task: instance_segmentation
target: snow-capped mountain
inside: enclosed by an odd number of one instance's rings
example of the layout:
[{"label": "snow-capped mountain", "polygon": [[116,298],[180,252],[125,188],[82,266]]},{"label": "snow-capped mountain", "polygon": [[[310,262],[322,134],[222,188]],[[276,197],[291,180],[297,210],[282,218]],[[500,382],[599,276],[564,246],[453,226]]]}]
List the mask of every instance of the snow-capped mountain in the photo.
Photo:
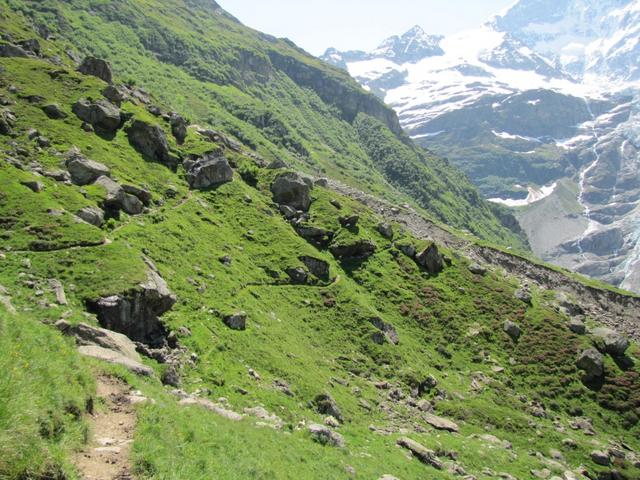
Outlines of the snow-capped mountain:
[{"label": "snow-capped mountain", "polygon": [[401,36],[385,40],[379,48],[371,52],[339,52],[330,48],[322,58],[344,69],[395,108],[406,131],[421,144],[450,159],[470,176],[487,198],[515,208],[537,254],[542,258],[640,292],[640,0],[521,0],[476,29],[441,38],[415,27]]}]

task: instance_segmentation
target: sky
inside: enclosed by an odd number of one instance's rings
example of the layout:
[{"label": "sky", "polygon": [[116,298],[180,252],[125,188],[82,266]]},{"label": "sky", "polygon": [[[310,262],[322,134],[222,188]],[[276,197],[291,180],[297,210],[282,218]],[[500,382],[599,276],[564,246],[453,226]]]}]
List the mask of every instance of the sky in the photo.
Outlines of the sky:
[{"label": "sky", "polygon": [[493,15],[513,4],[514,0],[316,0],[217,0],[222,7],[245,24],[253,28],[278,37],[287,37],[312,54],[320,55],[329,47],[335,47],[341,50],[372,50],[387,37],[404,33],[415,25],[419,25],[429,34],[449,34],[478,26]]}]

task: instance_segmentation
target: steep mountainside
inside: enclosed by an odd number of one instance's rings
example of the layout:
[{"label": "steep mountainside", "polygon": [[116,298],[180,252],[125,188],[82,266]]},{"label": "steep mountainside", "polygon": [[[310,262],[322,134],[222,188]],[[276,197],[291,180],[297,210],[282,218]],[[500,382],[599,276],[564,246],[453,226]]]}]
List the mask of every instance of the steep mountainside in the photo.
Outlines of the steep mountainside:
[{"label": "steep mountainside", "polygon": [[[638,91],[640,2],[636,0],[605,1],[571,0],[560,1],[522,0],[480,28],[438,40],[441,54],[427,54],[400,62],[374,53],[341,59],[340,51],[322,57],[329,62],[346,67],[360,82],[395,107],[405,128],[413,138],[465,171],[487,199],[520,209],[516,212],[537,256],[631,290],[640,290],[639,223],[640,176],[638,148]],[[427,34],[414,29],[406,34],[423,37]]]},{"label": "steep mountainside", "polygon": [[[640,379],[637,315],[640,299],[558,269],[540,265],[438,223],[451,217],[457,226],[518,244],[470,185],[444,161],[423,152],[398,133],[393,114],[343,74],[314,60],[290,44],[245,28],[210,1],[1,1],[0,32],[0,479],[335,479],[496,478],[637,479],[640,475]],[[417,206],[403,204],[413,196]]]}]

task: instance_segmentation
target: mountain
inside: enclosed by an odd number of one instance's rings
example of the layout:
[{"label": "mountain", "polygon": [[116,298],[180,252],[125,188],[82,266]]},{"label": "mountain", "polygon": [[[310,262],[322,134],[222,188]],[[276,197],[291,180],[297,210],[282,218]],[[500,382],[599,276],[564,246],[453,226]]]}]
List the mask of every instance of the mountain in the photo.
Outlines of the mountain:
[{"label": "mountain", "polygon": [[355,78],[395,108],[406,131],[422,145],[447,158],[467,174],[487,199],[513,207],[535,253],[541,258],[631,290],[639,291],[638,221],[640,217],[637,136],[639,24],[640,4],[637,0],[605,1],[570,0],[555,2],[521,0],[479,28],[444,38],[439,43],[444,53],[414,62],[398,62],[374,55],[344,64]]},{"label": "mountain", "polygon": [[492,478],[638,478],[640,471],[639,297],[532,259],[505,209],[484,202],[462,173],[444,160],[416,146],[401,132],[394,112],[341,71],[318,61],[289,42],[249,29],[210,0],[86,0],[50,1],[2,0],[0,8],[0,479],[161,479]]}]

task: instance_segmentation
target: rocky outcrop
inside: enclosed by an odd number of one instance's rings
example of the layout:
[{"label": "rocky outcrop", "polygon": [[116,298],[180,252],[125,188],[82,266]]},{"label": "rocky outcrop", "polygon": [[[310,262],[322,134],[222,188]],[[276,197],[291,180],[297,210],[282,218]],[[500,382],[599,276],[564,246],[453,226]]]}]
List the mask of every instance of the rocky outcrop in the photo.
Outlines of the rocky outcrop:
[{"label": "rocky outcrop", "polygon": [[207,154],[195,160],[188,160],[184,162],[184,166],[187,173],[187,180],[191,189],[203,189],[229,182],[233,180],[233,171],[226,157],[219,151],[215,151]]},{"label": "rocky outcrop", "polygon": [[110,170],[104,164],[90,160],[83,156],[80,150],[74,147],[65,154],[66,159],[65,163],[68,171],[74,184],[81,186],[91,184],[101,177],[110,177]]},{"label": "rocky outcrop", "polygon": [[96,346],[116,352],[136,362],[141,362],[140,355],[137,353],[135,344],[125,335],[102,328],[93,327],[84,323],[73,325],[64,320],[60,320],[54,324],[64,335],[75,337],[77,345],[84,346]]},{"label": "rocky outcrop", "polygon": [[223,321],[229,328],[233,330],[237,330],[241,331],[246,329],[247,312],[241,311],[237,312],[223,316]]},{"label": "rocky outcrop", "polygon": [[115,351],[95,345],[89,345],[87,346],[81,346],[77,349],[80,354],[111,363],[122,366],[134,373],[143,376],[152,376],[154,372],[151,368],[139,362],[137,362]]},{"label": "rocky outcrop", "polygon": [[425,269],[430,275],[435,275],[441,272],[444,268],[444,263],[442,255],[439,253],[438,248],[435,244],[431,244],[421,252],[415,256],[416,263]]},{"label": "rocky outcrop", "polygon": [[146,260],[147,270],[147,280],[129,291],[87,301],[88,310],[97,315],[100,325],[104,328],[121,333],[133,340],[154,346],[164,344],[165,329],[159,317],[173,307],[177,298],[172,294],[164,280],[150,261]]},{"label": "rocky outcrop", "polygon": [[390,344],[397,345],[399,342],[399,337],[397,332],[392,324],[385,322],[382,318],[378,317],[370,317],[369,322],[375,327],[383,334],[382,338],[387,340]]},{"label": "rocky outcrop", "polygon": [[157,125],[152,125],[140,120],[134,120],[126,130],[130,144],[140,153],[152,161],[156,161],[165,165],[172,169],[177,168],[178,160],[169,153],[169,146],[164,131]]},{"label": "rocky outcrop", "polygon": [[112,179],[106,176],[101,176],[94,183],[102,187],[106,190],[106,197],[103,203],[103,205],[106,211],[114,214],[121,210],[130,215],[137,215],[143,212],[143,204],[137,196],[127,193],[123,187]]},{"label": "rocky outcrop", "polygon": [[172,133],[175,137],[176,141],[179,145],[183,144],[186,138],[188,131],[187,132],[188,123],[183,117],[176,113],[172,113],[170,117],[170,122]]},{"label": "rocky outcrop", "polygon": [[289,206],[298,210],[307,211],[311,203],[310,196],[310,187],[298,173],[290,172],[286,172],[277,176],[271,185],[271,191],[273,195],[273,199],[276,203]]},{"label": "rocky outcrop", "polygon": [[511,321],[508,320],[504,322],[503,327],[504,332],[515,342],[520,338],[522,332],[518,325]]},{"label": "rocky outcrop", "polygon": [[424,418],[427,423],[433,427],[438,430],[442,430],[452,432],[458,432],[459,428],[457,424],[452,421],[448,419],[431,414],[424,414]]},{"label": "rocky outcrop", "polygon": [[95,102],[91,102],[85,98],[75,103],[72,108],[73,113],[81,120],[90,124],[98,131],[102,131],[108,133],[116,131],[121,126],[121,116],[120,109],[113,104],[105,100],[99,100]]},{"label": "rocky outcrop", "polygon": [[587,380],[592,380],[604,376],[604,360],[602,354],[592,347],[582,352],[579,356],[576,362],[577,369],[584,370]]},{"label": "rocky outcrop", "polygon": [[323,393],[316,396],[313,402],[315,406],[318,413],[325,415],[329,415],[333,417],[341,423],[345,422],[344,421],[344,417],[337,403],[332,396],[326,393]]},{"label": "rocky outcrop", "polygon": [[599,347],[601,347],[604,352],[616,357],[623,356],[630,345],[629,340],[619,333],[612,329],[600,327],[593,330],[592,334],[596,341]]},{"label": "rocky outcrop", "polygon": [[423,463],[439,470],[443,468],[442,464],[436,455],[434,451],[428,449],[419,443],[406,437],[401,437],[397,442],[398,445],[408,450]]},{"label": "rocky outcrop", "polygon": [[0,110],[0,135],[10,135],[13,133],[13,129],[16,123],[16,119],[15,115],[11,112],[7,110]]},{"label": "rocky outcrop", "polygon": [[361,259],[366,259],[375,253],[376,249],[376,245],[373,241],[364,239],[359,239],[350,242],[331,245],[329,249],[332,254],[335,258],[340,260]]},{"label": "rocky outcrop", "polygon": [[110,64],[105,60],[90,56],[84,59],[78,69],[80,73],[96,77],[110,84],[113,78],[112,70]]},{"label": "rocky outcrop", "polygon": [[315,276],[320,279],[325,281],[329,280],[329,274],[330,268],[328,262],[314,257],[306,256],[300,256],[298,260],[302,261],[309,271]]},{"label": "rocky outcrop", "polygon": [[335,432],[328,427],[323,425],[317,424],[310,424],[307,428],[313,440],[323,445],[327,445],[342,448],[346,445],[343,437],[339,433]]}]

